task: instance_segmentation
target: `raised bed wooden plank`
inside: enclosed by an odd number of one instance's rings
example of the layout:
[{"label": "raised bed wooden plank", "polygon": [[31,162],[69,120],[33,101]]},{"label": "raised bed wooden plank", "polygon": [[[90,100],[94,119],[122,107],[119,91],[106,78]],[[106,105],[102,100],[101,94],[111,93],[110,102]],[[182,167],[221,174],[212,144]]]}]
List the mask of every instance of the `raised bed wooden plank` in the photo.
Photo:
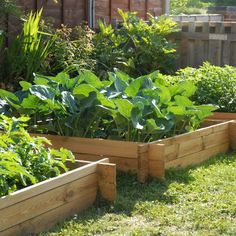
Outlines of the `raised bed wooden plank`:
[{"label": "raised bed wooden plank", "polygon": [[229,142],[216,146],[212,147],[193,154],[182,157],[169,162],[167,162],[165,163],[165,167],[166,169],[173,168],[184,168],[190,166],[191,166],[202,163],[204,161],[220,153],[224,153],[228,151],[229,149]]},{"label": "raised bed wooden plank", "polygon": [[0,235],[23,235],[28,234],[33,235],[38,232],[46,230],[60,220],[80,211],[94,202],[96,198],[98,190],[99,190],[101,197],[109,201],[114,201],[116,194],[116,172],[115,165],[108,163],[109,159],[105,158],[96,162],[92,163],[85,161],[77,161],[78,165],[82,164],[84,166],[70,171],[59,176],[42,182],[15,192],[13,194],[0,198],[0,215],[5,217],[0,217]]},{"label": "raised bed wooden plank", "polygon": [[63,205],[68,202],[76,200],[79,196],[83,198],[84,196],[88,196],[92,195],[95,200],[98,188],[97,177],[96,173],[87,176],[74,181],[68,184],[61,186],[50,191],[45,192],[32,197],[26,201],[22,201],[10,207],[5,208],[1,210],[1,215],[5,217],[0,217],[0,232],[12,227],[44,213],[59,207]]},{"label": "raised bed wooden plank", "polygon": [[222,120],[228,121],[232,120],[236,120],[236,113],[232,113],[220,112],[214,112],[214,113],[213,115],[209,117],[209,119]]},{"label": "raised bed wooden plank", "polygon": [[[179,135],[169,138],[147,143],[128,142],[120,141],[114,141],[98,139],[89,139],[73,138],[73,145],[79,157],[88,161],[97,160],[105,156],[109,157],[112,163],[116,164],[118,169],[127,172],[134,172],[138,174],[138,178],[140,182],[144,182],[149,174],[160,179],[164,179],[165,167],[167,162],[178,162],[178,159],[191,157],[203,151],[212,147],[217,147],[222,144],[227,143],[234,143],[229,141],[231,136],[232,141],[235,134],[230,134],[230,121],[225,122],[217,120],[206,120],[204,123],[205,128],[201,128],[193,132]],[[62,146],[66,148],[71,148],[70,138],[56,137],[55,141],[62,138],[57,147]],[[90,141],[86,144],[84,144],[85,141]],[[97,148],[100,144],[101,148]],[[94,146],[96,150],[94,152]]]},{"label": "raised bed wooden plank", "polygon": [[53,227],[56,223],[72,215],[76,212],[79,212],[87,208],[93,204],[95,200],[93,195],[87,195],[82,197],[78,196],[74,201],[67,203],[60,207],[44,213],[39,216],[36,217],[26,221],[23,223],[10,228],[2,233],[0,233],[0,236],[15,236],[30,235],[34,235],[39,232],[46,231]]},{"label": "raised bed wooden plank", "polygon": [[[73,152],[83,154],[97,155],[122,157],[124,156],[130,158],[137,158],[137,154],[138,146],[141,143],[131,142],[120,141],[118,142],[113,140],[95,139],[84,138],[70,137],[61,136],[53,135],[43,135],[43,136],[48,138],[52,143],[55,148],[59,148],[65,146],[65,143],[67,148]],[[38,136],[40,135],[36,134],[34,135]]]}]

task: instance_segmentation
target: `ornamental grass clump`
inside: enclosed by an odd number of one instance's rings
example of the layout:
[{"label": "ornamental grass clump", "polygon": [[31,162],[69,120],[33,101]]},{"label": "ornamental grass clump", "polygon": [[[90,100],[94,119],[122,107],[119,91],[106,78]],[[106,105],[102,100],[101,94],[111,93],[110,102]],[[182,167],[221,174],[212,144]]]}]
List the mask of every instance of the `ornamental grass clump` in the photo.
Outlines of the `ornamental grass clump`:
[{"label": "ornamental grass clump", "polygon": [[7,195],[15,191],[31,185],[48,179],[59,175],[68,170],[65,163],[68,159],[74,163],[74,157],[71,152],[63,148],[56,150],[45,146],[47,145],[51,145],[50,141],[43,137],[31,137],[25,129],[29,118],[24,117],[16,118],[11,118],[1,115],[0,118],[0,128],[2,132],[0,134],[0,197]]}]

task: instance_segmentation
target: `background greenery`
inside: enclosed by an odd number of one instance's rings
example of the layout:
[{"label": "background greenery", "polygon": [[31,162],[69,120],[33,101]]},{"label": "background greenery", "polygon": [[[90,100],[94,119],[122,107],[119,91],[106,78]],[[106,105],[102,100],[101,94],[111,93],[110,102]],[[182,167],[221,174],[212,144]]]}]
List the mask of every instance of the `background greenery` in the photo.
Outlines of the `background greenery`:
[{"label": "background greenery", "polygon": [[206,9],[204,8],[211,6],[236,6],[236,1],[234,0],[171,0],[171,13],[174,14],[179,14],[183,13],[186,14],[205,13],[206,11]]}]

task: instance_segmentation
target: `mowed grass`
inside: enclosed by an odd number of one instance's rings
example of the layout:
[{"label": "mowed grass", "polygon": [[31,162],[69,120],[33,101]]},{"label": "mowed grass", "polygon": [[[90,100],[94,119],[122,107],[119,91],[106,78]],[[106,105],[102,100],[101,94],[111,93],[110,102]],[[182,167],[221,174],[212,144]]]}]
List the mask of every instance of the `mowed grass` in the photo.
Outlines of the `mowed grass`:
[{"label": "mowed grass", "polygon": [[236,154],[221,155],[197,167],[179,171],[169,171],[166,177],[166,181],[161,183],[154,179],[150,179],[147,184],[141,184],[137,182],[135,175],[119,174],[117,181],[117,199],[114,204],[108,205],[99,201],[92,207],[80,214],[58,226],[52,232],[43,235],[57,236],[84,235],[138,235],[142,236],[149,235],[208,235],[236,235]]}]

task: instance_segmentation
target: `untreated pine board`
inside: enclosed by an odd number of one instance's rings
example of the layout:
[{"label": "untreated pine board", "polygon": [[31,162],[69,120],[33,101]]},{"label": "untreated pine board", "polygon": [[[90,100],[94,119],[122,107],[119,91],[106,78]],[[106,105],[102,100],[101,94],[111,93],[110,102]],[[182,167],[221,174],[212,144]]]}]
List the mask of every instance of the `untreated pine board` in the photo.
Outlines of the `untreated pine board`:
[{"label": "untreated pine board", "polygon": [[109,162],[107,158],[106,158],[96,162],[95,162],[79,168],[60,175],[51,179],[49,179],[31,186],[20,190],[15,192],[10,195],[3,197],[0,198],[0,210],[4,208],[9,207],[21,201],[23,201],[41,193],[45,192],[60,186],[64,185],[73,181],[91,174],[96,173],[97,169],[97,163],[105,163]]},{"label": "untreated pine board", "polygon": [[149,146],[149,154],[148,158],[149,162],[149,174],[154,177],[156,177],[162,180],[165,178],[165,145],[163,144],[150,143]]},{"label": "untreated pine board", "polygon": [[224,153],[228,151],[229,149],[229,142],[227,143],[221,144],[217,146],[206,149],[201,151],[197,153],[192,154],[176,159],[172,161],[168,162],[165,163],[165,167],[166,169],[173,168],[185,168],[185,167],[194,165],[199,164],[204,161],[220,153]]},{"label": "untreated pine board", "polygon": [[11,206],[3,209],[2,208],[0,212],[3,217],[0,218],[0,232],[35,217],[60,206],[71,201],[75,200],[78,196],[82,197],[88,195],[86,196],[93,195],[95,199],[98,188],[97,179],[97,174],[95,173],[87,176],[81,179],[76,180],[70,183],[51,190],[38,195],[24,201],[22,201]]},{"label": "untreated pine board", "polygon": [[116,196],[116,165],[114,164],[98,164],[98,179],[99,191],[102,198],[112,202],[113,201],[115,200]]},{"label": "untreated pine board", "polygon": [[[118,170],[120,170],[126,172],[133,172],[131,173],[137,172],[138,168],[138,159],[125,157],[126,156],[122,157],[123,156],[118,157],[110,156],[109,155],[105,157],[109,157],[109,162],[112,163],[116,164],[117,171]],[[80,160],[95,161],[99,160],[104,157],[103,156],[86,154],[78,153],[74,153],[76,159]]]},{"label": "untreated pine board", "polygon": [[152,143],[158,143],[167,145],[171,145],[175,143],[179,143],[187,141],[193,139],[203,136],[211,134],[215,132],[221,131],[225,130],[229,128],[229,122],[227,121],[228,122],[223,122],[219,124],[213,125],[209,127],[202,128],[192,132],[183,134],[162,140],[160,140]]},{"label": "untreated pine board", "polygon": [[214,112],[214,114],[208,118],[211,118],[209,119],[223,120],[228,121],[232,120],[236,120],[236,113],[232,113],[218,112]]},{"label": "untreated pine board", "polygon": [[149,170],[148,161],[148,153],[149,145],[147,144],[143,144],[145,145],[139,145],[138,150],[138,179],[141,183],[145,183],[148,176],[148,168]]},{"label": "untreated pine board", "polygon": [[234,150],[236,149],[236,121],[231,121],[233,122],[230,122],[229,129],[230,143],[230,147],[233,151]]},{"label": "untreated pine board", "polygon": [[89,195],[79,196],[73,201],[67,203],[59,207],[38,216],[29,220],[10,228],[2,233],[0,231],[0,236],[15,236],[30,235],[34,235],[39,232],[46,231],[53,227],[55,224],[76,213],[78,213],[90,206],[94,203],[95,199],[94,195]]},{"label": "untreated pine board", "polygon": [[69,137],[53,135],[48,135],[32,134],[35,136],[43,136],[49,139],[52,143],[55,148],[65,147],[73,152],[78,153],[90,154],[94,155],[113,156],[124,156],[130,158],[137,158],[138,148],[138,146],[140,143],[124,141],[119,141],[100,139],[78,138],[80,137]]}]

